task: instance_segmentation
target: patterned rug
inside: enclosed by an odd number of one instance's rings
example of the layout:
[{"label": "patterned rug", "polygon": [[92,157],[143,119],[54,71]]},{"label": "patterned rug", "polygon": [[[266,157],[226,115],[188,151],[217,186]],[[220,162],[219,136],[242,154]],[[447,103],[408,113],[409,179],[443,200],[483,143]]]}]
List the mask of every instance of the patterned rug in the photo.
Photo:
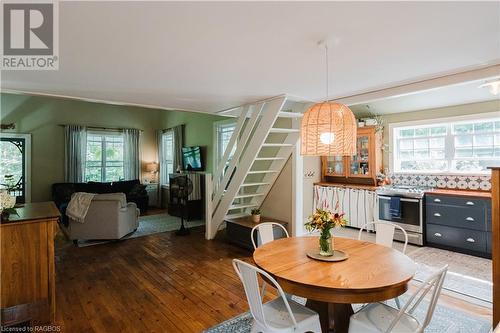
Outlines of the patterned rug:
[{"label": "patterned rug", "polygon": [[445,263],[449,265],[449,269],[442,288],[483,301],[492,303],[492,271],[491,260],[454,252],[428,247],[423,247],[409,253],[408,256],[414,260],[418,266],[417,273],[414,279],[421,282],[428,276],[438,268],[442,267]]},{"label": "patterned rug", "polygon": [[[179,217],[171,216],[165,213],[166,214],[162,214],[143,216],[139,217],[139,226],[137,230],[119,240],[120,241],[127,239],[135,238],[170,231],[179,230],[181,222]],[[94,241],[90,240],[91,241],[78,241],[78,247],[84,247],[113,242],[106,240],[98,240]],[[185,222],[185,227],[190,228],[205,225],[204,220],[195,220],[191,221]]]},{"label": "patterned rug", "polygon": [[[491,323],[486,319],[440,305],[437,305],[432,319],[429,325],[424,332],[429,333],[486,333],[490,332],[490,327]],[[253,320],[250,312],[246,312],[208,329],[203,332],[207,333],[250,333]],[[415,310],[414,314],[422,323],[426,313],[428,302],[422,301],[419,307]],[[408,296],[404,295],[400,297],[402,304],[406,301]],[[388,304],[395,307],[395,303],[389,300]],[[356,306],[353,310],[357,311]]]}]

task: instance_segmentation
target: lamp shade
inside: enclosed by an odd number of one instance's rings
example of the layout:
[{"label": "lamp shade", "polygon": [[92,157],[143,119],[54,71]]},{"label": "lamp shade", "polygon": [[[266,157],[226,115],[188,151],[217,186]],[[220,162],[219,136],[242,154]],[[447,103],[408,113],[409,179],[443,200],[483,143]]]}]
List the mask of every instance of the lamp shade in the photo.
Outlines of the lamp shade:
[{"label": "lamp shade", "polygon": [[304,114],[301,125],[301,154],[312,156],[353,156],[356,152],[356,140],[357,122],[351,110],[343,104],[330,102],[325,102],[316,104],[309,108]]},{"label": "lamp shade", "polygon": [[158,163],[154,162],[146,164],[146,171],[149,172],[154,173],[158,171]]}]

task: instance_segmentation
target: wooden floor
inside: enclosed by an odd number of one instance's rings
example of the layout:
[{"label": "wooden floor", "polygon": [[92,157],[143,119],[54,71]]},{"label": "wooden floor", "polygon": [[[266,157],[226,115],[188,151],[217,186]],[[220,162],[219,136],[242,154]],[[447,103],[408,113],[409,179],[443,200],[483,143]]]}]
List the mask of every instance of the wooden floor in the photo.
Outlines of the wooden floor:
[{"label": "wooden floor", "polygon": [[[242,286],[232,268],[231,259],[236,258],[251,260],[251,253],[220,241],[205,241],[203,227],[198,227],[187,237],[178,237],[169,232],[113,243],[80,248],[76,247],[71,244],[59,244],[56,253],[57,322],[63,332],[198,332],[248,310]],[[488,317],[491,316],[491,310],[448,296],[440,298],[441,303]]]}]

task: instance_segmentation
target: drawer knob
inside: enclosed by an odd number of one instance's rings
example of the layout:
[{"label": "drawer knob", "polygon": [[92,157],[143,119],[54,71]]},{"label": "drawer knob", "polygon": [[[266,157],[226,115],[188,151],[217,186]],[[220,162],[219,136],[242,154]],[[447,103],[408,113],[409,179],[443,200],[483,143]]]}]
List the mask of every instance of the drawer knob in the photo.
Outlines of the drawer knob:
[{"label": "drawer knob", "polygon": [[434,233],[434,236],[438,237],[442,237],[442,234],[440,233]]},{"label": "drawer knob", "polygon": [[471,201],[467,201],[466,204],[467,205],[473,206],[474,204],[475,203]]},{"label": "drawer knob", "polygon": [[467,238],[467,242],[473,243],[476,241],[472,238]]},{"label": "drawer knob", "polygon": [[469,221],[474,221],[474,218],[470,217],[467,217],[466,220]]},{"label": "drawer knob", "polygon": [[434,202],[440,202],[442,201],[438,198],[436,198],[435,197]]},{"label": "drawer knob", "polygon": [[434,216],[437,217],[441,217],[441,214],[439,213],[434,213]]}]

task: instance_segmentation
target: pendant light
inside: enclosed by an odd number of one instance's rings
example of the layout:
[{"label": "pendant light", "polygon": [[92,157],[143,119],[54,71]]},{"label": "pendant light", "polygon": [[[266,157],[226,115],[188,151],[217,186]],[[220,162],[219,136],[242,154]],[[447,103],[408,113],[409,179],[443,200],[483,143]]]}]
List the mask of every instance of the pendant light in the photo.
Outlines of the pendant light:
[{"label": "pendant light", "polygon": [[328,101],[328,47],[326,43],[320,41],[320,45],[324,43],[326,63],[326,98],[325,102],[317,103],[311,107],[304,113],[301,124],[301,155],[318,156],[352,156],[356,154],[356,140],[357,122],[351,110],[345,105],[338,103]]}]

